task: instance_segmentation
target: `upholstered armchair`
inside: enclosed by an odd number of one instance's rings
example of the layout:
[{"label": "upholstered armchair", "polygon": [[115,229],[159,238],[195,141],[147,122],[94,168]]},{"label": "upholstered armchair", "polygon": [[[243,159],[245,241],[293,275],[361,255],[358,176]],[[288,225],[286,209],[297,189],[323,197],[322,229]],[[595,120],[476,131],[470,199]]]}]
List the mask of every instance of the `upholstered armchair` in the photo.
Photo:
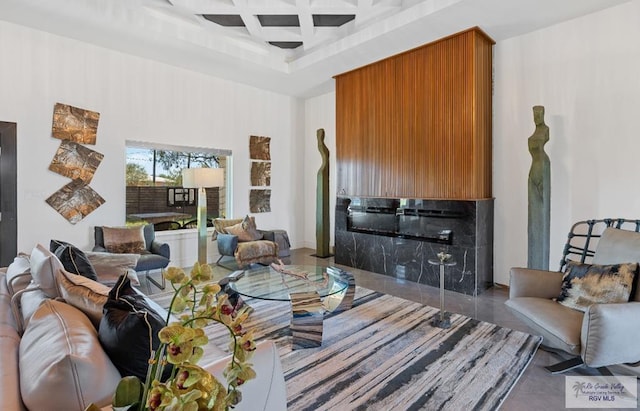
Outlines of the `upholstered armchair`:
[{"label": "upholstered armchair", "polygon": [[617,365],[640,376],[640,345],[633,342],[640,341],[640,288],[638,284],[640,253],[640,220],[606,219],[577,222],[571,229],[558,272],[518,268],[511,268],[509,298],[506,305],[536,333],[543,336],[543,346],[570,354],[573,358],[545,368],[554,373],[562,372],[584,365],[594,368]]},{"label": "upholstered armchair", "polygon": [[259,230],[256,227],[254,218],[248,216],[243,219],[224,219],[218,218],[213,221],[215,231],[213,239],[217,241],[218,251],[220,256],[216,263],[220,266],[220,261],[226,256],[234,257],[239,267],[243,267],[255,263],[268,264],[278,260],[278,245],[273,241],[273,233],[269,231]]},{"label": "upholstered armchair", "polygon": [[[165,289],[166,283],[163,275],[161,275],[161,279],[159,283],[149,275],[149,271],[156,270],[163,272],[170,262],[170,246],[166,243],[162,243],[156,240],[154,227],[151,223],[142,227],[122,228],[115,228],[99,226],[95,227],[94,235],[95,245],[92,251],[99,252],[132,253],[141,254],[134,269],[137,272],[144,272],[148,280],[161,289]],[[111,234],[115,230],[122,230],[120,233],[121,237]],[[131,231],[126,233],[125,229]],[[122,239],[119,243],[118,238]]]}]

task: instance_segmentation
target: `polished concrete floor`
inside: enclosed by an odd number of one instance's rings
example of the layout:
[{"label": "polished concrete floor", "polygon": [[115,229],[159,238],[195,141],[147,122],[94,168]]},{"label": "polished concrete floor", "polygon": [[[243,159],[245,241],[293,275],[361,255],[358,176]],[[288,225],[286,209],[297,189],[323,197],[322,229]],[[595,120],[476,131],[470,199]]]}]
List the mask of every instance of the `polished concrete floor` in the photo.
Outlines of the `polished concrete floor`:
[{"label": "polished concrete floor", "polygon": [[[559,375],[551,375],[543,367],[554,364],[567,358],[539,349],[518,382],[500,408],[505,411],[545,411],[565,410],[565,375],[601,375],[596,369],[582,368]],[[504,304],[509,295],[506,287],[497,286],[487,290],[477,297],[473,297],[449,291],[445,292],[445,310],[520,331],[532,332],[514,316]],[[336,265],[353,273],[357,285],[438,308],[440,299],[439,289],[366,271],[344,266]],[[292,250],[291,264],[326,265],[335,265],[332,257],[324,259],[311,256],[315,250],[307,249]],[[215,275],[221,277],[229,273],[229,270],[214,265]],[[226,260],[232,269],[233,260]],[[614,374],[618,374],[615,369],[611,369]],[[626,375],[620,371],[619,375]]]}]

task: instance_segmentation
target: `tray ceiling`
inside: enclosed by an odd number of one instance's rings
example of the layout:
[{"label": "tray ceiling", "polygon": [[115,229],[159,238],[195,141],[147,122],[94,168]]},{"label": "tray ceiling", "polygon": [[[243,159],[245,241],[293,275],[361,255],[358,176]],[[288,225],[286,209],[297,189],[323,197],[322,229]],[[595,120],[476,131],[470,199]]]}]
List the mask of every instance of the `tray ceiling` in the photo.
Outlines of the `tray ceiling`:
[{"label": "tray ceiling", "polygon": [[522,34],[569,19],[623,3],[628,0],[296,0],[3,0],[0,4],[0,19],[212,75],[289,95],[305,97],[329,91],[333,88],[333,76],[477,25],[497,41]]}]

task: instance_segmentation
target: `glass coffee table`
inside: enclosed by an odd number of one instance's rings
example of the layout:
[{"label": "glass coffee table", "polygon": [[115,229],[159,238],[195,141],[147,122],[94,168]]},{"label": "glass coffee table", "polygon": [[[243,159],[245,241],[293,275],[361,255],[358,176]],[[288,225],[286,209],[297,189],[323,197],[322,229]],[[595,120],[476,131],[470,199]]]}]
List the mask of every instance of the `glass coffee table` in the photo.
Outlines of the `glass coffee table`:
[{"label": "glass coffee table", "polygon": [[242,296],[264,300],[283,301],[290,301],[292,313],[291,328],[293,349],[302,348],[319,347],[322,342],[323,321],[324,311],[335,312],[350,309],[352,305],[355,291],[355,281],[352,274],[339,268],[301,265],[281,265],[273,264],[269,266],[235,272],[227,277],[229,288]]}]

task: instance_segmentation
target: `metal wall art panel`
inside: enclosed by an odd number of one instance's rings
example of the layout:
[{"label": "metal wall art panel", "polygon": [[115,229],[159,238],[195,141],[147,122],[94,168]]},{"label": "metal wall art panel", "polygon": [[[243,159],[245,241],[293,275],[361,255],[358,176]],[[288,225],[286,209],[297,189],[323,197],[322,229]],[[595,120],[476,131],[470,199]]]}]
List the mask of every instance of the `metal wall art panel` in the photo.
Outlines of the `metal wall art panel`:
[{"label": "metal wall art panel", "polygon": [[250,212],[253,213],[270,212],[271,210],[270,204],[271,190],[267,189],[268,190],[256,189],[250,189]]},{"label": "metal wall art panel", "polygon": [[270,137],[256,136],[250,136],[250,158],[257,160],[271,160],[270,155]]},{"label": "metal wall art panel", "polygon": [[52,131],[53,137],[64,140],[74,141],[78,143],[95,145],[96,141],[97,131],[100,114],[96,112],[79,108],[57,102],[54,108]]},{"label": "metal wall art panel", "polygon": [[86,216],[106,202],[100,195],[87,185],[81,179],[76,179],[66,185],[46,199],[47,203],[71,223],[74,224],[80,221]]},{"label": "metal wall art panel", "polygon": [[270,186],[271,176],[271,162],[267,162],[253,161],[251,165],[251,186]]},{"label": "metal wall art panel", "polygon": [[72,141],[63,140],[60,145],[49,167],[50,170],[72,179],[79,179],[87,184],[91,182],[97,168],[104,157],[104,155],[96,151],[90,149]]}]

